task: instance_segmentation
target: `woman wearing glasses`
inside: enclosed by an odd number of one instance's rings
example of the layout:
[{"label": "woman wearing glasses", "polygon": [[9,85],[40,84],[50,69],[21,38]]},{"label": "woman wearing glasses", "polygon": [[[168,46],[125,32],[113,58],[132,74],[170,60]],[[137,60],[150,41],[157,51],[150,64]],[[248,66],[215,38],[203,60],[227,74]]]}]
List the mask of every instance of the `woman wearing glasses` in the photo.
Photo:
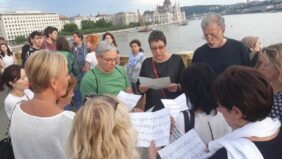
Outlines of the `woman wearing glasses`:
[{"label": "woman wearing glasses", "polygon": [[143,85],[138,82],[137,83],[140,93],[146,94],[146,100],[145,111],[149,109],[154,106],[153,111],[161,109],[164,107],[160,99],[174,99],[182,93],[180,83],[181,74],[185,67],[182,58],[178,55],[168,53],[166,49],[166,38],[163,32],[158,30],[155,30],[150,33],[148,41],[152,52],[153,57],[145,59],[143,63],[141,68],[140,77],[146,77],[155,79],[163,77],[169,77],[172,83],[165,88],[157,90],[152,89],[145,85]]},{"label": "woman wearing glasses", "polygon": [[274,96],[274,100],[272,108],[270,115],[270,117],[277,118],[281,121],[282,121],[282,70],[282,44],[275,44],[263,49],[263,50],[262,54],[261,52],[259,58],[257,65],[258,70],[260,71],[271,84],[273,89]]},{"label": "woman wearing glasses", "polygon": [[117,99],[109,96],[104,96],[98,95],[90,97],[92,96],[87,97],[84,105],[77,113],[74,119],[74,122],[69,139],[68,152],[70,159],[134,159],[138,158],[138,154],[136,149],[137,139],[137,135],[133,128],[131,124],[130,119],[127,108],[123,105],[118,102]]},{"label": "woman wearing glasses", "polygon": [[132,93],[131,88],[129,85],[127,73],[123,67],[116,65],[117,59],[117,52],[116,48],[113,44],[106,41],[101,41],[103,42],[99,43],[96,49],[96,55],[98,63],[96,67],[92,69],[83,76],[81,83],[80,90],[83,98],[85,95],[92,94],[107,94],[116,95],[122,90]]}]

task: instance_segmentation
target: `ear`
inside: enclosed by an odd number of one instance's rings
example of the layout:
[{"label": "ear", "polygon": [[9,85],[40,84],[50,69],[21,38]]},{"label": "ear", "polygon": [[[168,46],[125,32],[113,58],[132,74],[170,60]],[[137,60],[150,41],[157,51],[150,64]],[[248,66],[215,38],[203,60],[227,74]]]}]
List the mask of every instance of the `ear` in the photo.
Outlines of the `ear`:
[{"label": "ear", "polygon": [[55,78],[53,78],[52,80],[51,78],[50,85],[53,90],[56,90],[57,84],[57,82]]},{"label": "ear", "polygon": [[231,112],[232,114],[233,112],[233,116],[234,114],[237,119],[242,119],[243,117],[243,113],[237,106],[233,106]]},{"label": "ear", "polygon": [[250,48],[250,51],[253,52],[254,50],[254,48]]},{"label": "ear", "polygon": [[14,83],[10,81],[11,82],[8,82],[12,87]]}]

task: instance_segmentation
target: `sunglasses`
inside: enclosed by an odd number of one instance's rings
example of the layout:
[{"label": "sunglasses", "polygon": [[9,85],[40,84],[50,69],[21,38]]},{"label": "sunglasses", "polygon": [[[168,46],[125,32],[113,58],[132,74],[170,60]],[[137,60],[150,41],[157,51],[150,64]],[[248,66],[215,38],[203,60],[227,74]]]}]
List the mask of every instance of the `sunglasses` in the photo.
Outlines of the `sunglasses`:
[{"label": "sunglasses", "polygon": [[100,98],[101,98],[110,103],[111,103],[112,106],[114,110],[116,110],[118,106],[119,103],[120,102],[115,99],[109,96],[105,95],[89,94],[90,95],[85,95],[83,102],[83,106],[86,102],[87,101],[91,99]]}]

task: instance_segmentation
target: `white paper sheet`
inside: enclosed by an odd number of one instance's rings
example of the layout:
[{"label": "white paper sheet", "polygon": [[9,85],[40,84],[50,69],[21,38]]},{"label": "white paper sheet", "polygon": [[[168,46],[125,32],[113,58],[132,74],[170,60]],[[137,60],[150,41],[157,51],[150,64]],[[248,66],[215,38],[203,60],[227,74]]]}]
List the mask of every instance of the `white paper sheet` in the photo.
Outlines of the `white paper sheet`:
[{"label": "white paper sheet", "polygon": [[130,113],[130,115],[133,126],[138,133],[138,144],[136,144],[140,147],[149,147],[150,145],[151,140],[155,141],[157,147],[163,146],[169,144],[170,126],[170,114],[169,109],[163,109],[156,112],[133,113]]},{"label": "white paper sheet", "polygon": [[168,87],[171,83],[170,77],[164,77],[155,79],[144,77],[139,77],[140,84],[144,85],[152,89],[157,89],[155,90]]},{"label": "white paper sheet", "polygon": [[133,107],[135,107],[139,100],[140,100],[141,96],[142,95],[137,95],[128,93],[123,91],[120,91],[118,95],[117,94],[117,98],[125,104],[130,111]]},{"label": "white paper sheet", "polygon": [[206,147],[202,140],[200,138],[197,133],[194,129],[192,129],[177,140],[164,148],[158,151],[159,155],[160,155],[161,159],[203,159],[206,153],[205,148],[206,150]]},{"label": "white paper sheet", "polygon": [[185,94],[181,94],[181,95],[174,99],[161,99],[161,100],[165,107],[170,109],[171,114],[174,119],[176,119],[180,111],[182,111],[188,109],[187,102],[187,100]]}]

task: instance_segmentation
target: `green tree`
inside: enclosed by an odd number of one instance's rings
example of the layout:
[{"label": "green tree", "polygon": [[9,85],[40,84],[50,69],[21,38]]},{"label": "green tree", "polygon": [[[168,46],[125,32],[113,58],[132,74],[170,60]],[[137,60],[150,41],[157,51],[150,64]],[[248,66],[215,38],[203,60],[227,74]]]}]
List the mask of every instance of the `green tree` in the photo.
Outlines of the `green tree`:
[{"label": "green tree", "polygon": [[105,28],[112,27],[113,26],[111,22],[106,22],[105,19],[101,18],[103,19],[101,19],[97,21],[96,20],[95,26],[99,28]]},{"label": "green tree", "polygon": [[70,24],[65,24],[64,27],[63,31],[67,32],[71,32],[78,31],[78,26],[74,23],[68,23]]},{"label": "green tree", "polygon": [[27,38],[25,36],[21,35],[16,37],[15,36],[15,40],[16,44],[20,44],[27,41]]},{"label": "green tree", "polygon": [[81,26],[82,30],[94,28],[95,26],[95,22],[90,20],[82,20],[81,22]]}]

